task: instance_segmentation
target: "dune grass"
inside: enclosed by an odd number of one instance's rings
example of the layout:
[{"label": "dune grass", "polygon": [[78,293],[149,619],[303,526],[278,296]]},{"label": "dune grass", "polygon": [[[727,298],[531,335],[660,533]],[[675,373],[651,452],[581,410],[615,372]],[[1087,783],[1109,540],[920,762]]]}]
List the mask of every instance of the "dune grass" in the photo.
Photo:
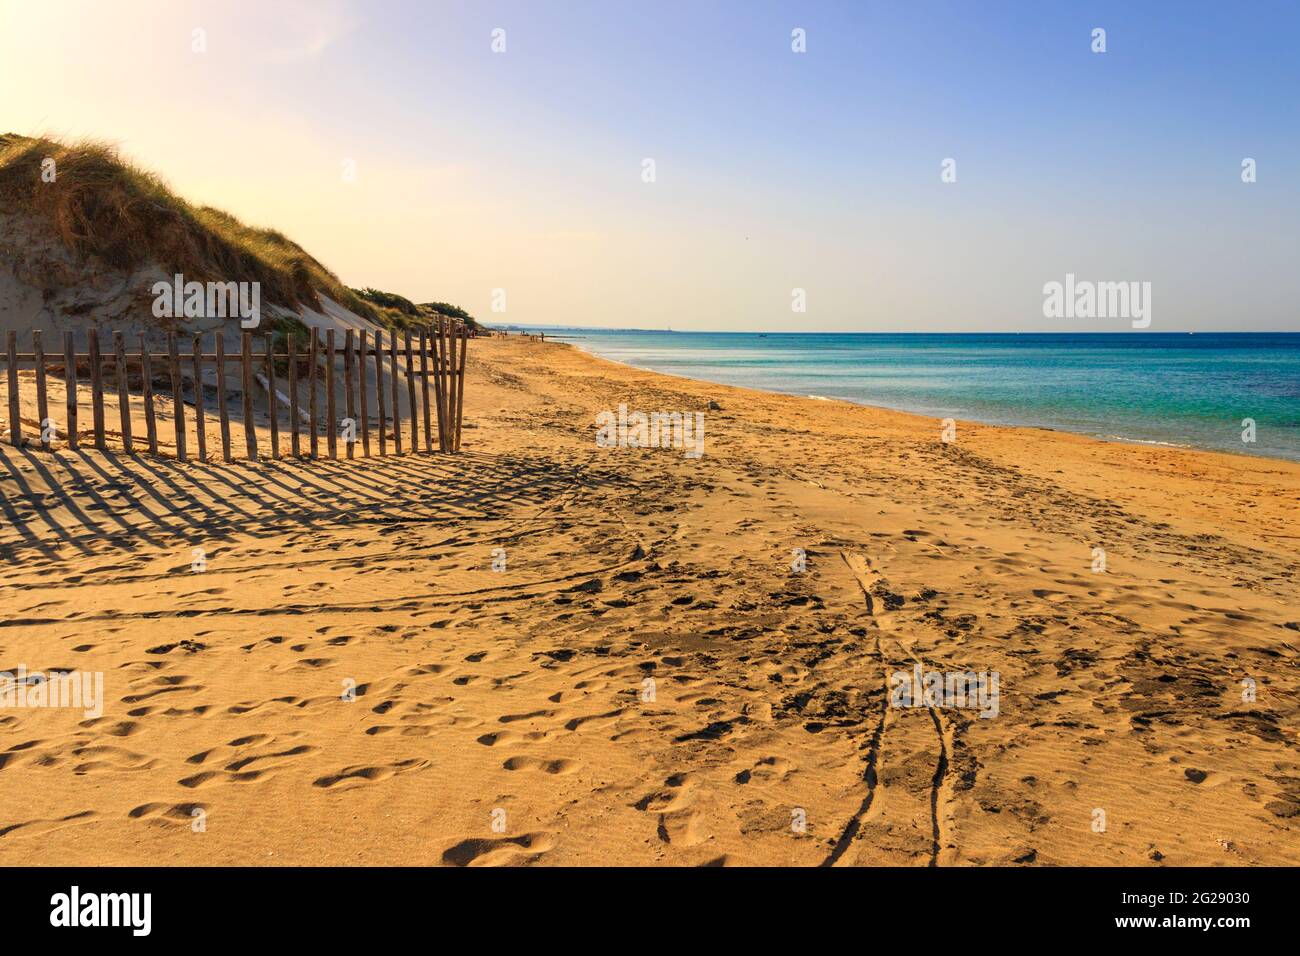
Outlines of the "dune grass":
[{"label": "dune grass", "polygon": [[[315,258],[278,231],[249,226],[227,212],[208,206],[195,206],[175,194],[159,176],[122,158],[110,144],[88,140],[67,144],[52,139],[0,134],[0,210],[29,213],[50,226],[66,248],[81,261],[96,259],[115,269],[130,270],[151,264],[198,281],[259,281],[262,301],[291,309],[306,305],[318,309],[322,293],[360,315],[378,321],[378,310],[353,292]],[[54,160],[54,182],[42,178],[42,163],[48,158]]]},{"label": "dune grass", "polygon": [[362,289],[351,289],[354,294],[372,305],[379,314],[378,321],[390,328],[398,330],[429,325],[440,316],[462,319],[470,329],[478,329],[477,321],[461,308],[447,303],[427,303],[418,305],[401,295],[367,287]]}]

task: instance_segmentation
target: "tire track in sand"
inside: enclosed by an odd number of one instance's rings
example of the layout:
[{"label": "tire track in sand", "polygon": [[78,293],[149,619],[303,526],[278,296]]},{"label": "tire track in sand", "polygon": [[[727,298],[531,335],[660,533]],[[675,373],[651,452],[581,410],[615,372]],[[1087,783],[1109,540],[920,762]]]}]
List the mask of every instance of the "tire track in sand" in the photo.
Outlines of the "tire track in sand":
[{"label": "tire track in sand", "polygon": [[[867,746],[866,766],[863,772],[863,778],[867,788],[860,805],[847,822],[831,851],[819,866],[826,867],[834,866],[856,837],[863,821],[871,809],[878,785],[878,768],[884,735],[889,714],[888,699],[888,679],[884,683],[880,715]],[[880,644],[880,634],[876,631],[874,653],[884,670]],[[868,609],[871,605],[868,598]]]},{"label": "tire track in sand", "polygon": [[[874,653],[882,669],[884,683],[881,715],[867,747],[867,763],[863,776],[867,791],[859,807],[846,824],[830,853],[822,862],[821,866],[833,866],[838,862],[858,835],[864,821],[879,797],[883,798],[886,789],[879,785],[887,729],[892,725],[888,669],[882,646],[882,631],[888,628],[888,618],[876,610],[877,599],[872,590],[883,580],[867,556],[856,552],[841,551],[841,557],[857,582],[863,595],[870,620],[868,625],[875,633]],[[935,867],[944,844],[943,808],[950,797],[949,775],[950,763],[949,733],[936,707],[927,704],[926,708],[935,731],[938,748],[938,755],[929,786],[928,800],[931,835],[928,866]],[[923,664],[909,649],[897,640],[893,640],[901,655],[914,664]]]}]

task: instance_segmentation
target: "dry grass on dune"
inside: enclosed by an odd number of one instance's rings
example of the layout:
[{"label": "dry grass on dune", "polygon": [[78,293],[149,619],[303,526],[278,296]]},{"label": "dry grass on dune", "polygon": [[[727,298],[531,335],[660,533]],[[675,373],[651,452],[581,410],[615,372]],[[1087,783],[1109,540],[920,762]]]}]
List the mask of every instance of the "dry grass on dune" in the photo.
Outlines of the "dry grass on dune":
[{"label": "dry grass on dune", "polygon": [[[131,270],[152,262],[200,281],[255,281],[261,283],[263,301],[292,309],[305,305],[320,308],[319,293],[324,293],[362,316],[377,318],[371,305],[353,293],[316,259],[278,231],[249,226],[228,213],[212,207],[194,205],[176,195],[159,176],[120,157],[113,145],[89,140],[69,144],[50,139],[0,133],[0,211],[25,212],[48,224],[68,250],[81,259],[97,258],[113,268]],[[57,175],[53,183],[42,179],[42,162],[53,158]]]},{"label": "dry grass on dune", "polygon": [[374,308],[376,321],[390,329],[399,330],[428,326],[441,317],[449,317],[462,320],[472,329],[479,328],[478,322],[461,308],[444,302],[417,304],[398,294],[367,287],[350,290]]}]

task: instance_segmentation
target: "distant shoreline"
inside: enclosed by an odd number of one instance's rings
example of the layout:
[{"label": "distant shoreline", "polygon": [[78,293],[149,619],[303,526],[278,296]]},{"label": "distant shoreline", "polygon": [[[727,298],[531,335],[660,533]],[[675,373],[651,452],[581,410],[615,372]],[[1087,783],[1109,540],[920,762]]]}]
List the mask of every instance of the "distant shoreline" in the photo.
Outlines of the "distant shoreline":
[{"label": "distant shoreline", "polygon": [[[589,334],[546,333],[548,340],[567,343],[596,357],[631,367],[708,383],[846,403],[941,419],[950,418],[1000,427],[1046,429],[1126,445],[1207,451],[1279,461],[1300,461],[1300,434],[1291,423],[1300,412],[1300,401],[1286,394],[1261,398],[1259,383],[1243,376],[1255,369],[1254,354],[1281,336],[1295,336],[1276,352],[1278,363],[1300,361],[1300,333],[1207,333],[1197,337],[1158,332],[1147,350],[1123,333],[1080,333],[1090,339],[1078,351],[1069,347],[1079,341],[1010,335],[1027,346],[1025,351],[992,343],[981,355],[977,346],[989,343],[990,334],[904,333],[879,340],[894,351],[835,349],[822,332],[791,336],[726,333],[675,333],[668,348],[666,333],[586,330]],[[1242,357],[1243,378],[1235,381],[1233,366],[1219,358],[1215,345]],[[1246,421],[1257,421],[1256,442],[1236,447]],[[1295,364],[1280,367],[1273,380],[1300,374]],[[1216,399],[1224,409],[1216,418],[1203,406]],[[835,343],[860,336],[885,333],[833,335]],[[1060,369],[1042,367],[1046,358],[1062,364]],[[855,352],[872,360],[855,366]],[[1035,344],[1044,346],[1042,356],[1029,354]],[[894,388],[896,380],[910,383],[907,390]],[[939,347],[945,344],[958,346],[950,355]],[[1114,354],[1091,352],[1106,344]]]}]

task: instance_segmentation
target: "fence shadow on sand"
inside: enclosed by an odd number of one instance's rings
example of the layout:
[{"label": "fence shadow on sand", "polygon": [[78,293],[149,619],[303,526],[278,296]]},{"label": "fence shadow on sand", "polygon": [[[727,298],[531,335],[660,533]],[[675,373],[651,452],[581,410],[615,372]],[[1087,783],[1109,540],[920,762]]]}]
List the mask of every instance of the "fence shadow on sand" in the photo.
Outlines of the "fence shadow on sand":
[{"label": "fence shadow on sand", "polygon": [[111,564],[96,571],[130,570],[131,558],[173,549],[189,565],[189,546],[210,547],[235,540],[300,538],[304,550],[311,550],[311,537],[336,540],[350,528],[428,525],[444,535],[466,532],[477,523],[516,520],[536,514],[565,491],[606,482],[578,469],[539,459],[471,453],[346,461],[284,462],[179,463],[171,459],[80,450],[41,453],[0,446],[0,583],[17,573],[27,576],[45,566],[58,566],[73,555],[111,557]]}]

